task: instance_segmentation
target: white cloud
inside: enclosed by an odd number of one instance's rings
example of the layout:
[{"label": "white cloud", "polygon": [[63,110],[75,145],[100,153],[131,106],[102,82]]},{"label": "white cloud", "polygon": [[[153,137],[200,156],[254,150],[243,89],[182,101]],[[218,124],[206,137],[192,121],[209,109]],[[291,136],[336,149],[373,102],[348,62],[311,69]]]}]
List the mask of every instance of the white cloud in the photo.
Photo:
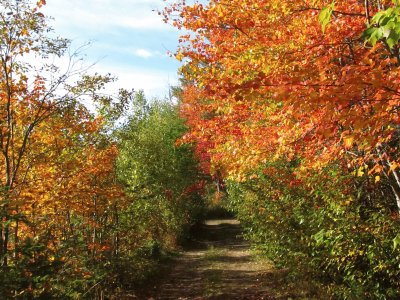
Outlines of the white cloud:
[{"label": "white cloud", "polygon": [[129,29],[149,29],[162,30],[168,28],[168,25],[164,24],[161,17],[153,10],[161,10],[166,3],[161,0],[121,0],[117,1],[111,0],[88,0],[84,1],[80,0],[58,1],[54,0],[48,2],[44,9],[45,13],[55,18],[55,22],[57,26],[68,27],[72,26],[82,28],[82,30],[106,30],[115,27],[121,27]]},{"label": "white cloud", "polygon": [[134,51],[134,55],[135,55],[142,58],[146,58],[146,59],[154,56],[158,54],[157,52],[153,52],[145,49],[137,49]]},{"label": "white cloud", "polygon": [[[176,85],[178,81],[176,71],[177,67],[166,60],[160,69],[161,65],[155,65],[154,60],[150,58],[165,56],[164,42],[171,38],[171,27],[163,23],[162,19],[153,9],[161,9],[167,4],[162,0],[48,0],[44,8],[44,14],[54,17],[53,26],[56,32],[62,36],[75,40],[78,44],[82,41],[94,40],[93,47],[85,50],[83,54],[87,54],[85,61],[98,63],[91,70],[102,74],[111,73],[119,78],[118,82],[110,85],[107,92],[114,93],[120,88],[144,90],[147,96],[161,98],[168,94],[168,85]],[[147,43],[147,38],[156,36],[159,43],[159,47],[152,42]],[[67,63],[61,62],[62,67]]]}]

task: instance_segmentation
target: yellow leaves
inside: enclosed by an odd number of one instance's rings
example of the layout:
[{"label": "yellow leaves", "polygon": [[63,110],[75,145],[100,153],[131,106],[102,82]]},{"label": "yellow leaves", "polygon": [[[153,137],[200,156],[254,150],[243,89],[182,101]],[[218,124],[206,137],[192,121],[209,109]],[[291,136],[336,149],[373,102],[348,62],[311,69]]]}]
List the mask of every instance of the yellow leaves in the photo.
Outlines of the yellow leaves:
[{"label": "yellow leaves", "polygon": [[352,203],[353,199],[350,197],[346,200],[345,200],[343,204],[344,206],[348,206]]},{"label": "yellow leaves", "polygon": [[375,166],[368,171],[368,175],[381,173],[383,171],[383,167],[379,164],[376,164]]},{"label": "yellow leaves", "polygon": [[355,133],[349,130],[346,130],[342,132],[341,137],[342,142],[344,147],[348,150],[352,148],[354,146],[355,140]]},{"label": "yellow leaves", "polygon": [[346,136],[348,137],[344,137],[343,140],[344,145],[346,149],[350,149],[353,145],[354,141],[354,137],[352,136]]},{"label": "yellow leaves", "polygon": [[219,5],[217,5],[216,7],[215,5],[215,10],[219,18],[223,18],[225,16],[225,12],[223,10],[223,6]]},{"label": "yellow leaves", "polygon": [[363,166],[359,166],[358,169],[354,170],[352,174],[355,176],[360,177],[364,176],[366,173],[368,169],[368,165],[361,165]]},{"label": "yellow leaves", "polygon": [[[379,173],[383,171],[383,167],[381,165],[377,164],[374,167],[369,170],[367,165],[361,166],[355,171],[355,175],[358,177],[360,177],[364,176],[367,171],[367,175],[369,175]],[[374,178],[375,183],[378,183],[381,179],[380,175],[376,175]]]},{"label": "yellow leaves", "polygon": [[[25,28],[23,28],[20,33],[22,36],[28,36],[29,34],[27,29]],[[27,49],[29,49],[28,46]]]},{"label": "yellow leaves", "polygon": [[399,165],[395,162],[390,163],[390,168],[385,170],[385,169],[382,165],[381,162],[377,163],[372,167],[368,167],[368,165],[364,165],[359,167],[356,171],[353,172],[354,176],[361,177],[365,175],[365,173],[373,178],[375,184],[381,182],[382,178],[382,173],[386,174],[387,175],[398,167]]},{"label": "yellow leaves", "polygon": [[399,164],[396,162],[392,162],[391,161],[390,166],[389,172],[393,171],[399,167]]},{"label": "yellow leaves", "polygon": [[182,61],[184,57],[183,53],[182,52],[178,52],[175,56],[175,57],[178,61]]}]

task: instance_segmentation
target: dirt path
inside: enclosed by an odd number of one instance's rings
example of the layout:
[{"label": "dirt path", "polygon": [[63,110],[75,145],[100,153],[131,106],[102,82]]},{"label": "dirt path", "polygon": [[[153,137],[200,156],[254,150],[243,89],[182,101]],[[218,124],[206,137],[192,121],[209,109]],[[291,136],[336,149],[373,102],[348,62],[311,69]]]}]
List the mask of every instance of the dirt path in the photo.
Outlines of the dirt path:
[{"label": "dirt path", "polygon": [[275,288],[284,285],[284,274],[276,270],[268,263],[255,258],[251,254],[248,245],[241,236],[241,230],[239,222],[235,220],[210,220],[195,231],[196,239],[191,241],[189,248],[173,261],[169,269],[161,278],[159,283],[149,290],[140,299],[246,299],[290,299],[289,295],[281,293]]}]

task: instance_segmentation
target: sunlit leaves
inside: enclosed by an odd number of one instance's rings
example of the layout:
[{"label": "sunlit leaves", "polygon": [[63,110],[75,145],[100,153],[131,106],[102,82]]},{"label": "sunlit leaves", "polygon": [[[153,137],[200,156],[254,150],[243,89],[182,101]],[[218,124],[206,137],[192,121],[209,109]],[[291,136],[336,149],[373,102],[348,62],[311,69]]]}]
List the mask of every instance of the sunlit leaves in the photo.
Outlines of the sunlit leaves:
[{"label": "sunlit leaves", "polygon": [[395,251],[400,243],[400,234],[398,234],[393,240],[393,248]]},{"label": "sunlit leaves", "polygon": [[364,31],[362,36],[366,42],[371,43],[374,47],[377,42],[382,40],[386,42],[388,46],[392,49],[396,45],[400,39],[400,7],[397,3],[396,6],[383,11],[380,11],[375,14],[371,20],[370,26]]},{"label": "sunlit leaves", "polygon": [[[96,280],[86,263],[90,258],[102,260],[113,249],[112,238],[115,231],[110,230],[110,224],[116,221],[112,218],[124,204],[124,195],[121,188],[115,181],[115,161],[118,150],[105,135],[104,116],[95,116],[81,103],[81,99],[106,100],[98,93],[111,80],[110,76],[89,76],[79,69],[73,69],[75,56],[71,54],[70,69],[60,75],[56,58],[66,53],[69,43],[67,39],[53,38],[45,16],[39,11],[46,1],[38,1],[35,6],[32,1],[6,1],[0,1],[0,148],[2,156],[0,170],[0,261],[1,275],[0,292],[5,299],[17,294],[30,298],[41,297],[42,293],[48,296],[50,281],[65,280],[69,273],[76,280]],[[60,275],[57,271],[65,264],[74,269]],[[7,280],[18,272],[18,278]]]},{"label": "sunlit leaves", "polygon": [[141,234],[149,235],[149,239],[170,248],[182,232],[183,228],[192,221],[197,208],[202,204],[198,198],[202,186],[196,161],[191,148],[187,145],[177,145],[176,141],[185,133],[186,128],[178,113],[177,106],[171,103],[156,102],[148,103],[141,93],[136,94],[137,100],[133,108],[134,111],[143,111],[142,115],[131,115],[127,123],[117,131],[120,151],[117,162],[118,178],[125,188],[130,204],[128,208],[135,217],[128,223],[140,227]]},{"label": "sunlit leaves", "polygon": [[318,17],[319,21],[320,22],[322,27],[322,31],[325,32],[326,28],[328,25],[332,16],[332,14],[334,10],[335,5],[335,1],[332,2],[332,3],[325,7],[321,10]]},{"label": "sunlit leaves", "polygon": [[[176,22],[195,32],[185,39],[189,44],[183,42],[178,55],[188,61],[182,69],[185,79],[197,88],[196,100],[187,100],[182,111],[190,112],[188,120],[192,129],[191,137],[195,140],[208,140],[212,148],[208,152],[216,169],[221,167],[231,174],[238,172],[246,173],[267,158],[304,156],[307,165],[318,168],[343,154],[348,159],[362,160],[351,150],[367,151],[365,157],[377,156],[374,149],[379,142],[385,142],[392,135],[389,130],[382,129],[398,121],[394,110],[379,104],[385,102],[394,108],[397,104],[396,95],[398,82],[389,78],[396,78],[395,58],[380,59],[381,48],[369,49],[359,38],[365,28],[365,9],[359,1],[313,1],[302,3],[268,1],[256,4],[254,0],[229,5],[224,2],[213,2],[201,8],[182,5],[174,8],[181,11],[182,19],[176,18]],[[324,30],[329,22],[331,29],[322,35],[318,30],[322,23]],[[248,10],[234,9],[246,5]],[[203,19],[202,25],[198,25],[198,19]],[[377,12],[371,9],[370,14]]]},{"label": "sunlit leaves", "polygon": [[400,155],[398,144],[400,135],[399,100],[400,90],[398,18],[398,1],[314,1],[287,1],[223,0],[210,2],[201,9],[183,2],[173,8],[178,14],[169,16],[181,27],[191,31],[190,37],[183,38],[178,55],[185,63],[181,70],[184,84],[184,99],[181,109],[190,130],[183,140],[195,143],[200,158],[211,173],[220,175],[229,181],[232,204],[249,227],[249,235],[265,248],[290,266],[291,254],[295,264],[311,256],[310,266],[317,271],[317,277],[326,276],[351,288],[347,296],[337,298],[398,297],[398,212],[400,208]]}]

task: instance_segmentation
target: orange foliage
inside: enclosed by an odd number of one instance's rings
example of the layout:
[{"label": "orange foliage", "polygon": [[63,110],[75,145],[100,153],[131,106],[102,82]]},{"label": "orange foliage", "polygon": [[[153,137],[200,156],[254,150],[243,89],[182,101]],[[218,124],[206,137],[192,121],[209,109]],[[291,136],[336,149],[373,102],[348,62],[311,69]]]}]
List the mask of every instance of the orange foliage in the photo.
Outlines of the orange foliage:
[{"label": "orange foliage", "polygon": [[[99,137],[104,121],[91,115],[84,106],[79,103],[79,92],[91,87],[81,86],[76,88],[77,93],[65,91],[66,95],[60,96],[56,90],[68,79],[69,73],[61,75],[58,80],[38,75],[33,78],[28,78],[32,73],[32,67],[20,58],[28,52],[39,57],[53,55],[56,48],[60,52],[65,51],[66,44],[56,39],[44,42],[43,32],[47,32],[44,15],[37,12],[46,1],[38,1],[36,6],[29,7],[28,2],[6,2],[2,5],[12,12],[1,13],[3,18],[2,31],[0,38],[3,44],[0,48],[0,149],[1,156],[0,167],[0,253],[3,265],[7,265],[10,250],[15,250],[21,240],[28,237],[53,236],[52,243],[56,244],[69,234],[67,229],[71,226],[70,217],[75,214],[80,217],[85,224],[90,224],[88,231],[98,226],[99,216],[104,214],[113,207],[124,205],[119,200],[123,199],[122,189],[116,184],[114,167],[118,149],[113,145],[100,146]],[[13,15],[12,9],[19,11]]]},{"label": "orange foliage", "polygon": [[[213,166],[223,171],[226,176],[241,180],[266,160],[302,158],[304,167],[317,169],[340,157],[352,165],[361,165],[370,161],[382,163],[380,147],[387,157],[384,163],[398,163],[396,152],[389,144],[398,137],[397,128],[400,121],[398,113],[400,89],[399,58],[394,51],[389,51],[383,42],[373,47],[365,43],[361,36],[367,26],[368,16],[372,16],[381,8],[393,5],[391,1],[380,1],[380,8],[375,1],[368,1],[368,15],[363,0],[336,1],[330,23],[323,34],[318,13],[332,1],[223,0],[210,2],[206,6],[199,3],[191,6],[180,3],[165,10],[165,17],[173,20],[175,26],[187,29],[193,33],[181,37],[181,45],[176,56],[187,63],[181,68],[186,84],[182,109],[191,129],[185,140],[199,141],[199,145],[208,149],[202,151],[210,155]],[[174,19],[176,11],[180,16]]]}]

